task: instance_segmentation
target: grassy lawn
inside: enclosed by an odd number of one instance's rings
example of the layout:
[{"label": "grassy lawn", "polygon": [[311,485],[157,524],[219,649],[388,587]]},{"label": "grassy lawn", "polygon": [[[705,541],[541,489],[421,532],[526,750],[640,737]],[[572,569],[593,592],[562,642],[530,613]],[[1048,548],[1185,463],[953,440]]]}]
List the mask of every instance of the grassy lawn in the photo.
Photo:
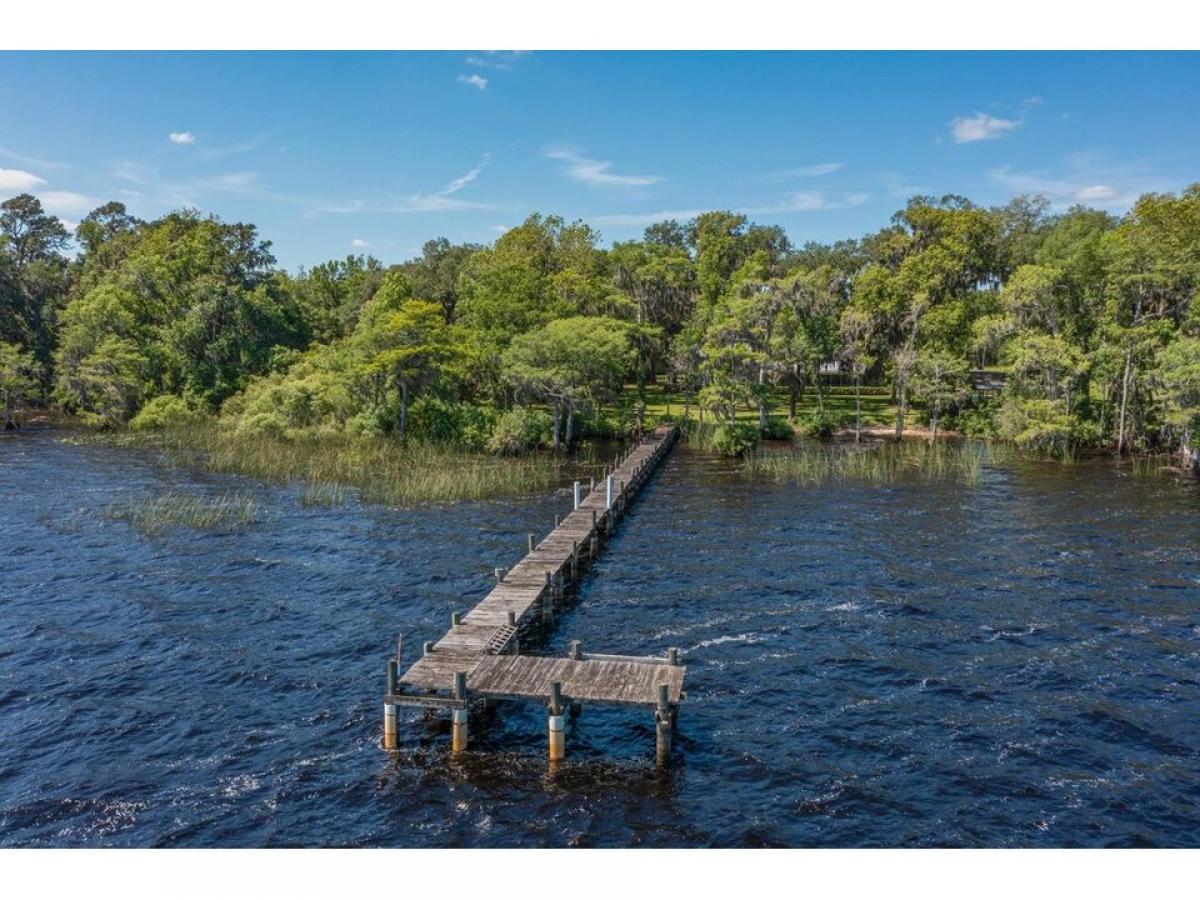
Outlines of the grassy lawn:
[{"label": "grassy lawn", "polygon": [[[861,413],[864,427],[877,426],[892,427],[895,422],[896,408],[890,401],[890,392],[888,388],[863,387],[861,397]],[[679,419],[683,416],[684,402],[681,395],[667,393],[665,379],[647,386],[644,393],[647,419],[652,420],[669,415]],[[834,386],[825,388],[824,403],[826,411],[842,417],[849,424],[853,423],[855,407],[854,389],[850,386]],[[776,391],[771,394],[768,405],[768,414],[783,419],[788,415],[789,397],[786,391]],[[802,419],[818,409],[818,396],[815,390],[809,389],[797,405],[797,416]],[[631,411],[640,397],[635,383],[626,386],[621,399],[621,404]],[[737,419],[756,423],[758,410],[748,407],[738,411]],[[617,408],[605,407],[605,414],[615,419],[619,417]],[[689,412],[689,418],[698,419],[699,411],[693,402]],[[916,424],[914,415],[910,411],[907,422],[909,426]]]}]

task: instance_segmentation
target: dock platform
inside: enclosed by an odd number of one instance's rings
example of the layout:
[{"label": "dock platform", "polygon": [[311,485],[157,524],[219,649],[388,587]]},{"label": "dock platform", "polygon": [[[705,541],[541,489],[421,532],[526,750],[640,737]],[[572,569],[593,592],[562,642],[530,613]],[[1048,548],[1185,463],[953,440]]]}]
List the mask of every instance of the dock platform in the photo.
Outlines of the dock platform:
[{"label": "dock platform", "polygon": [[529,534],[528,553],[509,570],[496,569],[497,585],[469,613],[453,616],[450,629],[439,641],[426,643],[419,658],[400,674],[398,657],[387,662],[388,691],[384,699],[384,748],[396,749],[396,706],[415,706],[451,709],[454,717],[454,750],[466,749],[468,712],[472,700],[525,700],[546,703],[550,716],[550,759],[561,759],[564,752],[562,719],[565,708],[577,713],[581,703],[650,707],[655,711],[658,760],[665,763],[679,704],[685,699],[683,686],[686,669],[674,647],[658,658],[584,652],[577,641],[566,658],[521,654],[522,633],[551,623],[568,587],[578,581],[583,564],[594,559],[622,515],[670,451],[679,434],[676,426],[660,426],[652,435],[638,442],[598,483],[573,485],[572,509],[541,541]]}]

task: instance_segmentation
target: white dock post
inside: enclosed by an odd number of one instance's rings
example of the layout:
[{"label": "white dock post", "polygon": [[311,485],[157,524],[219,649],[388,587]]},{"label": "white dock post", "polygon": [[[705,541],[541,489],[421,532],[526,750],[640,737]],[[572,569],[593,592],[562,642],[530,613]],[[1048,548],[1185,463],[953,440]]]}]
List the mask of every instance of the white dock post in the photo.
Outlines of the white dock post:
[{"label": "white dock post", "polygon": [[[395,750],[397,746],[397,708],[395,704],[384,702],[384,723],[383,746],[385,750]],[[395,694],[397,689],[398,667],[397,661],[393,659],[387,662],[387,692],[389,697]]]},{"label": "white dock post", "polygon": [[611,510],[613,499],[613,477],[611,474],[606,477],[606,509]]},{"label": "white dock post", "polygon": [[580,481],[575,481],[573,487],[573,508],[578,510],[581,500],[581,485]]},{"label": "white dock post", "polygon": [[[456,753],[467,750],[469,739],[468,716],[468,710],[465,705],[462,709],[452,709],[452,752]],[[454,677],[454,693],[455,699],[466,701],[466,672],[457,672]]]},{"label": "white dock post", "polygon": [[550,762],[558,762],[565,758],[565,719],[561,694],[561,682],[554,682],[551,686],[548,725],[548,735],[549,741],[548,754]]}]

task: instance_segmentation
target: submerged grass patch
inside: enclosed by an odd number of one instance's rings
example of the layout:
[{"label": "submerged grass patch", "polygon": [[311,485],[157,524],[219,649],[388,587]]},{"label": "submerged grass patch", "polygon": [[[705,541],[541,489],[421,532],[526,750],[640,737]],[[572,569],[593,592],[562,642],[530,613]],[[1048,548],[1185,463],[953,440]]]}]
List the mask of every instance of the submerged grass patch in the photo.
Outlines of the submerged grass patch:
[{"label": "submerged grass patch", "polygon": [[742,468],[744,475],[814,486],[829,481],[855,481],[873,484],[886,484],[904,480],[953,481],[971,485],[979,482],[985,464],[998,464],[1009,459],[1010,451],[1002,446],[981,443],[941,444],[908,441],[899,443],[883,442],[855,445],[803,443],[784,450],[763,450],[747,459]]},{"label": "submerged grass patch", "polygon": [[257,512],[257,506],[251,497],[233,494],[211,497],[202,497],[169,490],[165,493],[138,498],[109,508],[108,516],[129,522],[134,528],[146,535],[157,535],[173,527],[183,527],[212,531],[243,527],[253,522]]},{"label": "submerged grass patch", "polygon": [[209,471],[245,475],[278,484],[304,483],[300,502],[313,506],[335,506],[347,501],[347,489],[356,489],[361,501],[398,506],[480,499],[544,489],[561,480],[567,462],[548,454],[512,458],[469,453],[451,448],[429,445],[404,445],[384,437],[360,437],[333,432],[284,438],[267,435],[240,435],[212,427],[179,429],[150,433],[127,431],[93,438],[120,445],[161,451],[171,464],[184,467],[197,466]]}]

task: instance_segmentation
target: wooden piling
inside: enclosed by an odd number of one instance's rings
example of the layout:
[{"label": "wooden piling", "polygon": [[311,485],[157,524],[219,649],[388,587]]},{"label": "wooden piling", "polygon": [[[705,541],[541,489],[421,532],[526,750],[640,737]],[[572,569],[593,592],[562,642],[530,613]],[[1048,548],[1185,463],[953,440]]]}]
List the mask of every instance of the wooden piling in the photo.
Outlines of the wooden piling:
[{"label": "wooden piling", "polygon": [[656,735],[656,746],[655,750],[656,762],[660,765],[664,765],[669,761],[672,738],[672,718],[669,701],[669,689],[667,684],[660,684],[658,690],[659,694],[657,707],[655,711]]},{"label": "wooden piling", "polygon": [[[465,705],[461,708],[452,709],[452,752],[457,753],[467,750],[469,739],[469,732],[468,709]],[[467,672],[457,672],[454,677],[453,693],[456,700],[467,700],[466,685]]]},{"label": "wooden piling", "polygon": [[[384,750],[395,750],[397,746],[397,709],[395,704],[384,702],[384,723],[383,744]],[[387,694],[389,698],[396,693],[398,681],[398,665],[396,660],[388,660],[386,670]]]},{"label": "wooden piling", "polygon": [[528,552],[530,553],[534,552],[535,548],[535,534],[531,532],[528,535]]},{"label": "wooden piling", "polygon": [[563,713],[563,704],[560,682],[554,682],[551,686],[550,700],[548,709],[549,713],[548,726],[548,755],[551,762],[558,762],[565,758],[565,723]]}]

